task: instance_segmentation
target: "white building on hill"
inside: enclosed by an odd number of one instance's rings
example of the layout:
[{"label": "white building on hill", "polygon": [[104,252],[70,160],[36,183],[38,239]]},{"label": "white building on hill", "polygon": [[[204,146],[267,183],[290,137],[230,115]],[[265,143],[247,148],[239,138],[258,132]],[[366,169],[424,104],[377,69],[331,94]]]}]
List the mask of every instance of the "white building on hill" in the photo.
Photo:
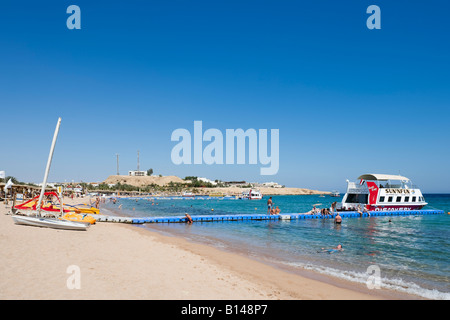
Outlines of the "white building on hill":
[{"label": "white building on hill", "polygon": [[197,177],[197,180],[208,183],[211,183],[213,185],[217,185],[217,182],[211,180],[207,178]]},{"label": "white building on hill", "polygon": [[131,176],[147,176],[147,171],[129,171],[128,175]]}]

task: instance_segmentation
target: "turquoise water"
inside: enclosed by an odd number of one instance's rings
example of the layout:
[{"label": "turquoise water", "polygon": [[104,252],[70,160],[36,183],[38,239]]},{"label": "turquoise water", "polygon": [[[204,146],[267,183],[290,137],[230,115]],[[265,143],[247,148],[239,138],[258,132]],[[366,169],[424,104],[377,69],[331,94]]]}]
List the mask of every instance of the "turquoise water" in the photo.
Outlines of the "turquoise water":
[{"label": "turquoise water", "polygon": [[[145,224],[146,228],[172,234],[180,235],[191,240],[203,242],[227,250],[242,252],[252,257],[294,270],[310,270],[356,282],[366,283],[371,275],[373,266],[380,269],[381,287],[412,294],[431,299],[450,299],[450,215],[437,215],[392,216],[365,218],[352,218],[344,219],[341,225],[335,225],[331,219],[301,220],[206,222],[189,225],[182,223],[178,224]],[[122,208],[118,214],[138,217],[182,215],[187,212],[192,215],[267,213],[267,197],[261,200],[222,200],[218,199],[202,200],[186,199],[149,201],[144,199],[135,200],[121,199]],[[330,206],[332,202],[342,200],[334,197],[311,195],[309,196],[273,196],[274,206],[279,206],[282,213],[303,213],[309,211],[314,204],[321,208]],[[439,209],[450,213],[450,195],[424,195],[429,205],[424,209]],[[345,250],[333,253],[322,252],[321,248],[332,248],[341,243]],[[106,208],[117,211],[118,204],[107,203]]]}]

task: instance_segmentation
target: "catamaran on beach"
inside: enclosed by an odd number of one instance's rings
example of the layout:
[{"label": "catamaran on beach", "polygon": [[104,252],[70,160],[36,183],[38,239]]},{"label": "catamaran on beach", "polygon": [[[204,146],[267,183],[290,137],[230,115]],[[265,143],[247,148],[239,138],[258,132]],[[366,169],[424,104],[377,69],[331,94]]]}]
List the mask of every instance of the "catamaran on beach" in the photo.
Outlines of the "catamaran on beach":
[{"label": "catamaran on beach", "polygon": [[[63,215],[64,211],[63,204],[60,197],[56,196],[60,200],[59,209],[56,208],[52,205],[43,206],[46,186],[56,142],[58,135],[61,122],[61,118],[59,118],[57,123],[52,142],[45,171],[44,178],[40,194],[37,203],[34,207],[30,207],[28,208],[19,206],[19,212],[17,208],[13,208],[13,214],[12,218],[16,225],[17,224],[31,226],[44,227],[69,230],[85,230],[90,226],[91,222],[76,221],[72,221],[72,219],[65,219]],[[46,217],[50,215],[54,217]]]}]

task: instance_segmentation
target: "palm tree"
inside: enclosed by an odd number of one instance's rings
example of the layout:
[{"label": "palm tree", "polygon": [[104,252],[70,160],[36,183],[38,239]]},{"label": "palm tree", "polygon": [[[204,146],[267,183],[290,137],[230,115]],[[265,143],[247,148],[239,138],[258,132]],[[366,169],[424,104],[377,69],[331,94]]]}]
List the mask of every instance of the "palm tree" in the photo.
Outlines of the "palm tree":
[{"label": "palm tree", "polygon": [[11,176],[7,176],[7,177],[4,178],[6,179],[0,179],[0,182],[5,182],[5,183],[9,181],[10,178],[12,182],[14,184],[20,184],[22,183],[18,181],[15,177]]}]

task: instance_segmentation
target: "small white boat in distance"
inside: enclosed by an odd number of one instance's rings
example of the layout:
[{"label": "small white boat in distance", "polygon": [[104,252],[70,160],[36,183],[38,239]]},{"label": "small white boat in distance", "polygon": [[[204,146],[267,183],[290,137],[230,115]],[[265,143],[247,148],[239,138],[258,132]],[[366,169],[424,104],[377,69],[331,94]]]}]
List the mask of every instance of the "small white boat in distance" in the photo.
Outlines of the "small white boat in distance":
[{"label": "small white boat in distance", "polygon": [[85,231],[90,225],[90,223],[76,222],[62,219],[54,218],[47,218],[36,216],[29,216],[13,215],[12,218],[15,224],[22,225],[34,226],[39,227],[47,227],[56,229],[75,230]]},{"label": "small white boat in distance", "polygon": [[247,199],[255,200],[259,200],[263,197],[260,191],[259,190],[255,190],[251,189],[247,192],[244,191],[242,194],[242,198]]},{"label": "small white boat in distance", "polygon": [[196,196],[191,192],[184,192],[182,195],[182,197],[191,197],[191,198]]},{"label": "small white boat in distance", "polygon": [[338,191],[334,190],[333,190],[330,196],[333,197],[340,197],[340,193]]}]

